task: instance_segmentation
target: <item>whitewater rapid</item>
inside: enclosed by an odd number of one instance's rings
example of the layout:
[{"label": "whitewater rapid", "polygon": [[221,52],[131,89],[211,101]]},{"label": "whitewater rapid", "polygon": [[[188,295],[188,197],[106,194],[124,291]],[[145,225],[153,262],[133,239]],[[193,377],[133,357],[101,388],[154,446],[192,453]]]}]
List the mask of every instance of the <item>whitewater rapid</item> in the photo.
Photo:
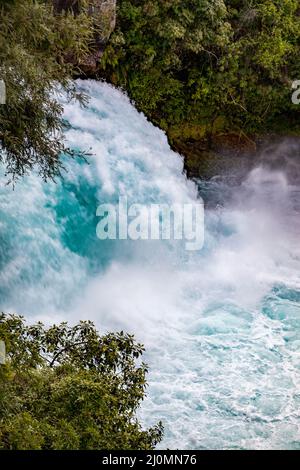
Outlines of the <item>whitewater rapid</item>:
[{"label": "whitewater rapid", "polygon": [[[101,331],[126,329],[146,345],[146,360],[150,367],[148,396],[139,414],[147,427],[162,419],[165,426],[165,437],[161,448],[234,449],[285,449],[300,448],[300,245],[300,186],[296,175],[300,167],[299,150],[283,146],[265,156],[248,174],[238,178],[220,178],[194,183],[184,178],[182,158],[169,148],[166,136],[133,107],[125,95],[107,84],[85,81],[77,85],[91,97],[87,109],[76,103],[65,103],[65,119],[71,124],[66,136],[68,144],[75,149],[90,150],[89,164],[78,159],[65,161],[68,172],[55,183],[44,183],[33,174],[19,182],[14,189],[5,185],[5,177],[1,177],[0,206],[0,306],[3,311],[23,314],[32,320],[41,320],[49,323],[66,320],[73,323],[80,319],[92,319]],[[187,252],[179,242],[155,241],[100,241],[96,236],[96,211],[99,203],[117,203],[120,193],[134,203],[190,203],[202,196],[206,205],[205,246],[200,252]]]}]

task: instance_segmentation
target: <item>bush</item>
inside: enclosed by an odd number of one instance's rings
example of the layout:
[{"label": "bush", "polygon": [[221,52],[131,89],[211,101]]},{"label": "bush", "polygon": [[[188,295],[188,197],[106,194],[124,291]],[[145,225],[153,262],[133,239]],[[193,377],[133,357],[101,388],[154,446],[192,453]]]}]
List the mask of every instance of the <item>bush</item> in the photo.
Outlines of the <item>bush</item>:
[{"label": "bush", "polygon": [[133,337],[122,332],[100,336],[91,322],[81,322],[72,328],[65,323],[47,328],[42,324],[27,325],[22,317],[1,314],[0,319],[0,338],[6,343],[7,355],[6,365],[0,365],[0,449],[99,449],[146,450],[153,449],[162,437],[162,427],[161,423],[150,429],[144,431],[136,416],[136,412],[145,395],[147,366],[139,360],[143,350],[143,346],[135,342]]},{"label": "bush", "polygon": [[292,128],[293,124],[298,125],[299,110],[291,102],[291,83],[300,77],[300,19],[299,0],[177,0],[119,0],[118,24],[101,63],[101,73],[115,84],[124,87],[141,110],[157,124],[168,131],[169,137],[196,138],[215,132],[232,131],[259,134],[282,126]]}]

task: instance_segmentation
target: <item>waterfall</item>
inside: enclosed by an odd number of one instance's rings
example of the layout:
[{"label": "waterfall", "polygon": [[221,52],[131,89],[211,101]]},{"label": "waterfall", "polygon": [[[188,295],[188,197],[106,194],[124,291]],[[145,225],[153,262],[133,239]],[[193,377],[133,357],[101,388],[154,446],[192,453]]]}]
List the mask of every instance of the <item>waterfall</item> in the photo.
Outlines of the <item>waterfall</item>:
[{"label": "waterfall", "polygon": [[[35,175],[27,176],[13,188],[5,185],[4,170],[1,177],[0,200],[0,297],[2,311],[22,314],[31,320],[41,320],[47,323],[67,320],[73,323],[81,319],[93,320],[101,332],[122,329],[135,334],[146,346],[146,360],[150,367],[148,395],[139,413],[145,425],[151,425],[161,419],[166,427],[162,448],[233,449],[291,449],[300,447],[299,387],[300,383],[300,244],[300,188],[296,175],[300,167],[299,154],[295,148],[284,158],[288,151],[282,147],[258,161],[251,171],[239,178],[217,177],[209,181],[191,182],[183,175],[183,159],[171,150],[164,133],[147,121],[144,115],[138,112],[123,93],[107,84],[91,81],[78,81],[78,87],[90,96],[89,107],[83,108],[77,103],[64,102],[66,120],[69,124],[65,139],[72,148],[91,151],[87,161],[63,159],[67,172],[55,182],[44,183]],[[201,195],[205,202],[205,242],[203,250],[187,252],[180,242],[166,241],[99,240],[96,235],[98,205],[104,203],[116,204],[120,194],[125,195],[130,202],[149,205],[153,203],[178,204],[193,203]]]}]

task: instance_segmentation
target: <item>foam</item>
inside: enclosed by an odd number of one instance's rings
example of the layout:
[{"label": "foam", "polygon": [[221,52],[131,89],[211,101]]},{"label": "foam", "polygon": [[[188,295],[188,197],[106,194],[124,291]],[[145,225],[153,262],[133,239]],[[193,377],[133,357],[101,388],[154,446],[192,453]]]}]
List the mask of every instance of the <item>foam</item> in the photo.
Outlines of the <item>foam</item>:
[{"label": "foam", "polygon": [[[166,431],[162,448],[299,448],[300,290],[299,259],[299,188],[289,176],[300,165],[297,150],[280,166],[273,158],[275,150],[268,154],[240,184],[234,185],[217,178],[209,182],[198,182],[207,206],[205,248],[199,253],[187,253],[181,243],[155,242],[100,242],[96,237],[96,210],[99,203],[116,201],[120,192],[136,203],[185,203],[196,200],[198,187],[183,176],[183,160],[170,149],[165,134],[150,124],[143,115],[137,112],[123,93],[104,83],[78,81],[78,87],[92,96],[88,108],[83,109],[77,104],[65,102],[65,117],[72,126],[67,133],[67,141],[73,148],[92,149],[89,165],[78,160],[66,161],[68,172],[63,179],[46,185],[33,175],[25,178],[13,189],[2,184],[0,195],[0,267],[1,309],[25,314],[32,320],[52,321],[93,319],[101,331],[124,329],[134,333],[147,347],[146,359],[150,366],[148,396],[139,412],[146,426],[162,418]],[[285,155],[287,145],[279,150]],[[270,155],[272,164],[266,164]]]}]

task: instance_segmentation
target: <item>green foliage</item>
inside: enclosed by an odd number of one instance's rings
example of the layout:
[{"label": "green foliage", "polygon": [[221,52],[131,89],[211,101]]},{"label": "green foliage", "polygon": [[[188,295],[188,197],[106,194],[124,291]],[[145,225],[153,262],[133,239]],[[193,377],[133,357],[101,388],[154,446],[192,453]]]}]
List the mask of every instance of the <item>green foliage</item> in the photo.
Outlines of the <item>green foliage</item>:
[{"label": "green foliage", "polygon": [[87,55],[93,36],[92,20],[82,6],[82,12],[76,17],[70,12],[54,14],[51,0],[17,0],[8,2],[0,2],[0,78],[5,81],[7,92],[7,104],[0,106],[0,161],[4,161],[8,172],[13,178],[23,174],[35,167],[45,179],[56,175],[60,170],[60,153],[73,154],[71,150],[66,148],[63,142],[62,108],[57,101],[57,91],[64,91],[69,98],[84,98],[76,95],[74,86],[70,80],[78,71],[75,65]]},{"label": "green foliage", "polygon": [[118,24],[107,48],[101,66],[101,72],[115,84],[124,87],[140,109],[146,113],[153,121],[168,131],[171,138],[174,129],[191,127],[191,137],[197,125],[201,133],[204,125],[207,133],[212,131],[216,120],[224,123],[221,131],[234,130],[250,133],[261,133],[273,127],[278,122],[286,121],[285,113],[291,118],[300,114],[291,101],[291,82],[300,77],[300,21],[299,0],[119,0]]},{"label": "green foliage", "polygon": [[47,328],[42,324],[27,325],[22,317],[2,315],[0,317],[0,338],[6,342],[7,358],[6,364],[0,366],[0,449],[104,449],[145,450],[153,449],[162,437],[162,427],[160,423],[152,429],[143,430],[136,417],[136,412],[145,395],[147,366],[139,360],[144,348],[135,342],[133,337],[122,332],[100,336],[91,322],[81,322],[72,328],[65,323]]}]

